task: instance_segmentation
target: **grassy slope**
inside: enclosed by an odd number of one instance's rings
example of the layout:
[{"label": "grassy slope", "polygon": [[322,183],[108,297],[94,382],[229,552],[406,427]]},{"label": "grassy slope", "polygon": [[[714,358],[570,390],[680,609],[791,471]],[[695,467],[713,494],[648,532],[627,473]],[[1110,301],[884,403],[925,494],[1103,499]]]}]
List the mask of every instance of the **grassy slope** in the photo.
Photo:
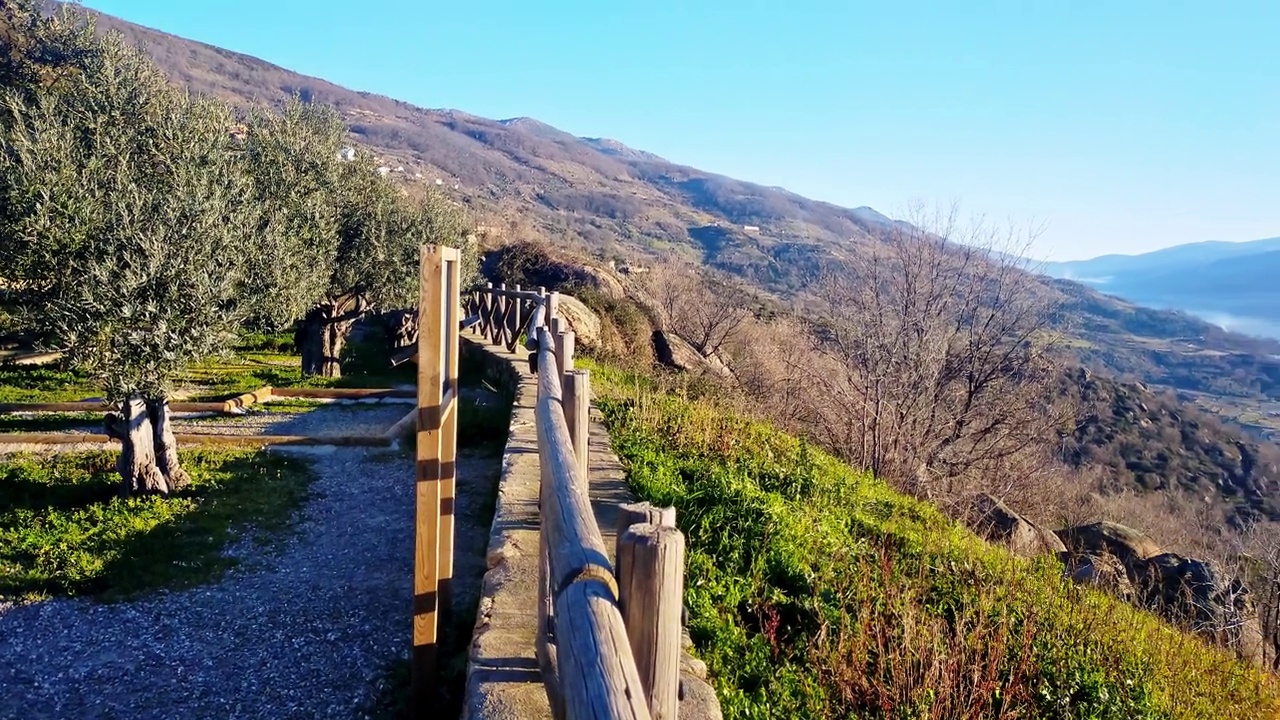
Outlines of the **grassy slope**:
[{"label": "grassy slope", "polygon": [[1058,718],[1234,718],[1269,716],[1277,709],[1277,686],[1253,670],[1111,597],[1069,585],[1052,560],[1023,561],[982,542],[926,504],[908,498],[798,440],[718,408],[713,402],[660,393],[654,381],[596,367],[594,385],[633,489],[647,500],[676,507],[688,544],[686,600],[691,634],[710,668],[727,717]]},{"label": "grassy slope", "polygon": [[100,452],[45,456],[25,455],[0,459],[0,597],[31,599],[52,594],[124,597],[158,587],[185,587],[215,578],[236,562],[221,553],[228,543],[244,534],[266,544],[290,526],[295,513],[307,498],[312,475],[304,461],[262,451],[183,451],[183,462],[193,479],[192,486],[169,498],[120,498],[114,453]]}]

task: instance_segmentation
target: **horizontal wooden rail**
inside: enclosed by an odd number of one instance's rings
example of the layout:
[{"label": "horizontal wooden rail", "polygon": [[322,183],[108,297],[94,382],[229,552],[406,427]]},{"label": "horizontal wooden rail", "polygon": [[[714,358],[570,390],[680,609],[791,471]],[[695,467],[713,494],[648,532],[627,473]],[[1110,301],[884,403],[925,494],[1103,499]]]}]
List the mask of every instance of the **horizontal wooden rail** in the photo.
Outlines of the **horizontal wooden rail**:
[{"label": "horizontal wooden rail", "polygon": [[514,299],[531,300],[539,300],[541,296],[535,291],[506,289],[498,288],[481,288],[480,292],[489,294],[494,296]]},{"label": "horizontal wooden rail", "polygon": [[371,388],[296,388],[272,388],[272,394],[277,397],[309,398],[322,399],[360,399],[383,398],[416,398],[416,390],[411,389]]},{"label": "horizontal wooden rail", "polygon": [[[385,447],[391,445],[391,439],[383,435],[326,436],[255,435],[186,434],[180,433],[175,435],[178,445],[225,446],[253,446],[276,445],[307,446],[358,446]],[[116,439],[103,434],[35,433],[0,433],[0,445],[15,444],[35,444],[46,445],[118,443]]]},{"label": "horizontal wooden rail", "polygon": [[[99,401],[73,401],[71,402],[36,403],[8,403],[0,404],[0,413],[45,412],[84,412],[89,413],[110,411],[112,407]],[[170,402],[170,411],[183,413],[196,412],[224,413],[228,411],[228,401],[219,402]]]},{"label": "horizontal wooden rail", "polygon": [[543,495],[541,532],[546,533],[550,594],[556,619],[555,635],[559,688],[568,718],[650,718],[645,695],[617,603],[617,582],[589,500],[587,482],[574,451],[562,404],[561,376],[550,332],[544,327],[538,331],[538,397],[535,413],[540,460],[544,467],[543,476],[550,484]]}]

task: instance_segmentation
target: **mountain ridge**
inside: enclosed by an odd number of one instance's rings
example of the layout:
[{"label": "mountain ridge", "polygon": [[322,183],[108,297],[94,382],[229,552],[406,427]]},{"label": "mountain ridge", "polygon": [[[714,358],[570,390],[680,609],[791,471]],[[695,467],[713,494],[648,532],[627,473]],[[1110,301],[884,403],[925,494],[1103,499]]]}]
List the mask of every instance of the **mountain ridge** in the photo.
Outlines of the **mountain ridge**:
[{"label": "mountain ridge", "polygon": [[[482,231],[496,240],[540,238],[599,260],[645,261],[674,256],[734,273],[769,291],[802,298],[807,285],[817,273],[840,268],[847,257],[879,242],[896,221],[870,207],[849,208],[679,164],[606,138],[581,138],[532,118],[487,119],[458,109],[428,109],[376,94],[350,90],[324,80],[294,73],[271,63],[90,11],[104,30],[118,30],[128,41],[144,45],[157,64],[178,84],[240,104],[281,102],[295,93],[308,100],[333,105],[347,123],[353,137],[383,155],[392,171],[402,166],[405,183],[428,182],[473,210]],[[1062,303],[1063,330],[1071,335],[1080,360],[1125,376],[1193,392],[1233,393],[1246,398],[1280,398],[1280,383],[1241,383],[1235,376],[1251,367],[1269,379],[1280,344],[1232,334],[1182,313],[1145,309],[1064,280],[1045,280],[1044,291]],[[1233,367],[1216,367],[1205,358],[1228,358]]]}]

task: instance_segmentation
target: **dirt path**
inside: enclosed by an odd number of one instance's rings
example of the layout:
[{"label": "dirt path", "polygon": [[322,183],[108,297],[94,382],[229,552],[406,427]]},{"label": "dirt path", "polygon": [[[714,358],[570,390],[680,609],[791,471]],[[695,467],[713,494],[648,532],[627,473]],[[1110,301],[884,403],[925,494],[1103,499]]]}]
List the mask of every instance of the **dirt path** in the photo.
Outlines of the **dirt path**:
[{"label": "dirt path", "polygon": [[[230,550],[245,562],[216,584],[173,593],[162,591],[125,603],[101,604],[86,600],[57,599],[21,606],[0,604],[0,718],[353,718],[366,716],[387,666],[408,656],[412,581],[413,459],[408,453],[386,449],[324,448],[311,450],[277,449],[311,457],[318,476],[297,533],[277,552],[264,558],[252,544]],[[501,458],[460,453],[458,470],[456,594],[459,609],[472,607],[479,586]],[[350,423],[352,413],[371,425],[404,415],[404,405],[376,409],[352,409],[305,421],[316,432]],[[328,415],[328,409],[307,414]]]}]

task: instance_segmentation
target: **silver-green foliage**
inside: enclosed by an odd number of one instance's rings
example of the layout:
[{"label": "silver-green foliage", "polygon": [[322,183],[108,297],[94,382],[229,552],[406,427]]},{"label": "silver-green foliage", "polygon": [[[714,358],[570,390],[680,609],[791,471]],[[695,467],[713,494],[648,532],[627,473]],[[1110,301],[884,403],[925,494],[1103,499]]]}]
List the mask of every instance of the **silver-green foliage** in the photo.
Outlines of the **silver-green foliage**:
[{"label": "silver-green foliage", "polygon": [[142,52],[113,35],[96,37],[91,19],[66,9],[52,20],[35,12],[35,0],[0,4],[0,36],[17,40],[0,49],[0,72],[8,82],[0,86],[0,292],[15,324],[37,331],[48,345],[66,351],[72,363],[93,373],[114,400],[133,394],[164,398],[184,368],[227,347],[245,322],[276,330],[303,316],[313,307],[358,298],[358,307],[404,307],[416,304],[418,247],[426,242],[467,248],[467,278],[475,276],[475,246],[462,209],[436,191],[414,199],[377,171],[372,158],[363,153],[351,162],[339,158],[347,131],[336,111],[292,100],[279,113],[258,108],[240,116],[221,101],[193,97],[175,88]]},{"label": "silver-green foliage", "polygon": [[191,97],[173,88],[141,52],[112,37],[99,42],[80,72],[68,74],[42,92],[26,94],[8,87],[0,100],[0,264],[4,264],[22,322],[40,331],[48,343],[67,350],[71,361],[95,374],[113,399],[133,393],[164,397],[175,375],[193,361],[211,354],[227,343],[260,296],[244,293],[253,260],[261,255],[251,242],[262,214],[245,169],[245,152],[231,136],[234,116],[224,103]]}]

